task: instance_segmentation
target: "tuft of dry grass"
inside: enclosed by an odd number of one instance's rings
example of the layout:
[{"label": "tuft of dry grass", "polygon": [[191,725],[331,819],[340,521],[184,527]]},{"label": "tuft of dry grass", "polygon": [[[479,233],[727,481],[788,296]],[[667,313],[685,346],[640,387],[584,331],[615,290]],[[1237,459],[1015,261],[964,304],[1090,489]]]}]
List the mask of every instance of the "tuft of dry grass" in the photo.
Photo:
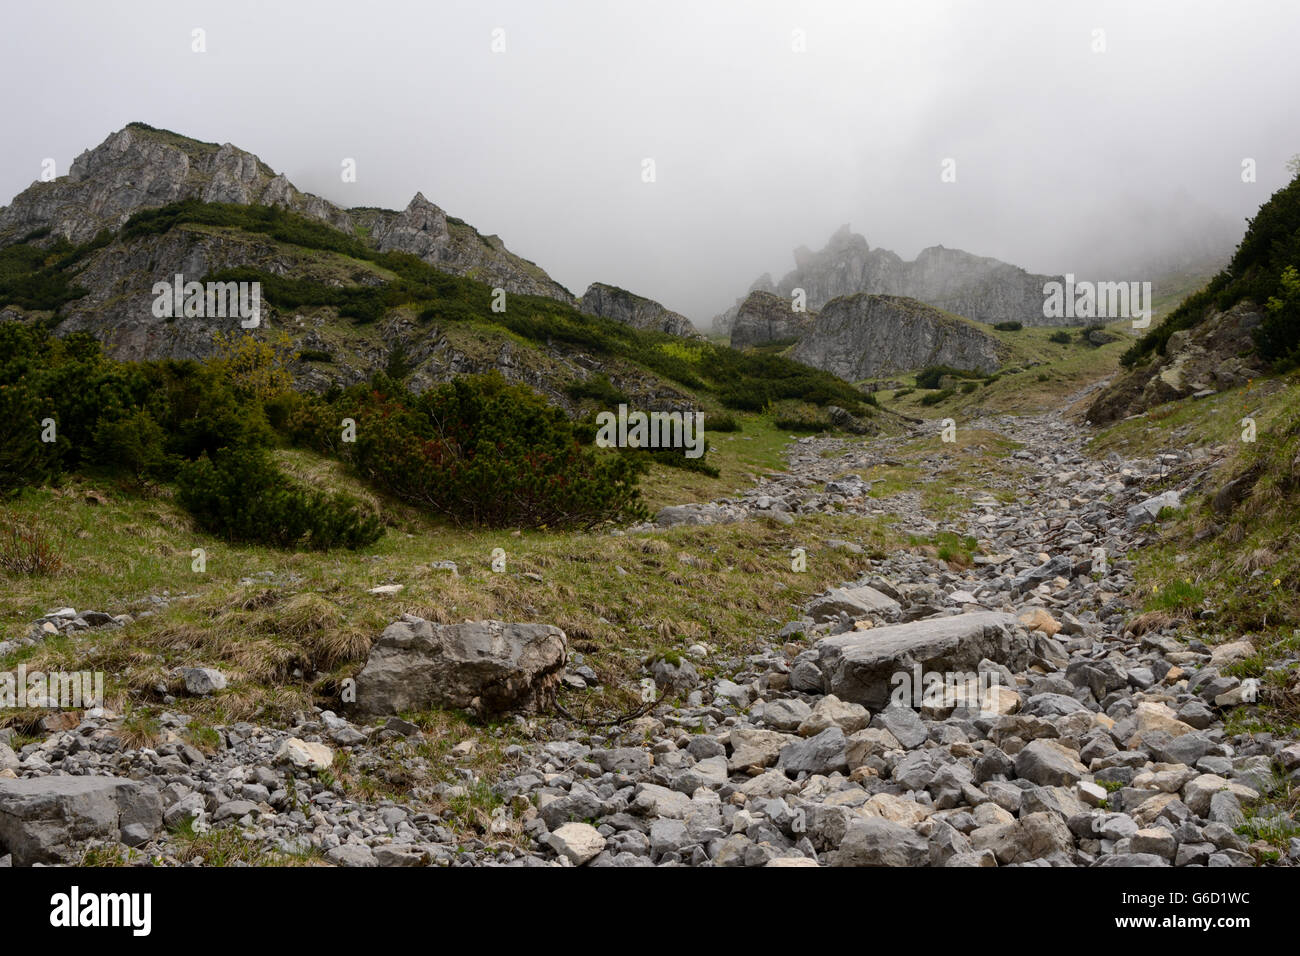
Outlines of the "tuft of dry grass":
[{"label": "tuft of dry grass", "polygon": [[1166,627],[1179,623],[1183,618],[1163,611],[1150,611],[1137,616],[1126,625],[1126,630],[1138,637],[1152,631],[1158,631]]},{"label": "tuft of dry grass", "polygon": [[55,575],[63,569],[63,560],[47,532],[37,523],[20,521],[9,515],[2,515],[0,519],[0,568],[13,575]]}]

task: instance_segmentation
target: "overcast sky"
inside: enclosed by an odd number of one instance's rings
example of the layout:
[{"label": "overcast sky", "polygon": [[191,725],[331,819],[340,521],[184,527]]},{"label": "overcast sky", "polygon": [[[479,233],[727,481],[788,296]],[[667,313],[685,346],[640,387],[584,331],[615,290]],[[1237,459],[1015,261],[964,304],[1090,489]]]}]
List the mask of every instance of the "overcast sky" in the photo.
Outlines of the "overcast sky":
[{"label": "overcast sky", "polygon": [[[820,3],[765,0],[527,0],[118,2],[68,0],[5,5],[0,33],[0,204],[30,185],[50,156],[62,175],[77,154],[133,120],[250,150],[301,187],[343,205],[403,207],[416,191],[537,263],[577,294],[597,279],[630,288],[706,324],[767,270],[777,278],[792,267],[794,246],[820,248],[841,223],[908,258],[938,243],[1004,259],[1038,272],[1122,270],[1221,228],[1233,233],[1286,178],[1285,161],[1300,150],[1300,7],[1294,0],[1068,2],[1064,0],[829,0]],[[339,181],[344,157],[357,160],[357,182]],[[1242,183],[1242,161],[1257,162],[1257,183]],[[206,53],[191,52],[195,28],[206,31]],[[945,159],[955,160],[956,182],[940,181]],[[642,181],[646,158],[654,159],[656,182]]]}]

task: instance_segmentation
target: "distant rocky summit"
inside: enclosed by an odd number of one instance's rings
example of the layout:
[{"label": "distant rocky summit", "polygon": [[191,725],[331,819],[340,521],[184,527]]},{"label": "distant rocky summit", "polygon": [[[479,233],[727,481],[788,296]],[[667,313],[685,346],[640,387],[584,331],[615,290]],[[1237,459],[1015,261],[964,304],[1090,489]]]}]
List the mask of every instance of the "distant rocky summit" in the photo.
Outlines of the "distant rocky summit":
[{"label": "distant rocky summit", "polygon": [[821,310],[808,333],[799,341],[792,354],[792,358],[850,381],[936,365],[989,373],[999,368],[999,342],[974,324],[907,297],[859,294],[834,299]]},{"label": "distant rocky summit", "polygon": [[816,318],[816,312],[793,312],[791,301],[771,292],[755,291],[750,293],[737,310],[730,332],[730,343],[733,348],[743,348],[800,338],[810,331]]},{"label": "distant rocky summit", "polygon": [[[938,308],[987,324],[1016,321],[1028,326],[1064,325],[1082,321],[1044,317],[1044,283],[1062,281],[1062,277],[1031,274],[1005,262],[939,246],[925,249],[910,263],[887,249],[871,249],[863,236],[853,233],[846,224],[839,229],[821,251],[815,253],[802,246],[794,251],[796,268],[775,284],[766,275],[757,280],[751,290],[770,291],[789,300],[795,289],[804,289],[809,310],[820,309],[834,298],[862,293],[909,297]],[[714,332],[730,330],[739,312],[739,305],[714,318]]]},{"label": "distant rocky summit", "polygon": [[639,329],[665,332],[670,334],[689,337],[700,337],[700,334],[688,318],[666,308],[659,303],[614,286],[598,282],[591,284],[581,298],[580,309],[585,313],[611,319]]}]

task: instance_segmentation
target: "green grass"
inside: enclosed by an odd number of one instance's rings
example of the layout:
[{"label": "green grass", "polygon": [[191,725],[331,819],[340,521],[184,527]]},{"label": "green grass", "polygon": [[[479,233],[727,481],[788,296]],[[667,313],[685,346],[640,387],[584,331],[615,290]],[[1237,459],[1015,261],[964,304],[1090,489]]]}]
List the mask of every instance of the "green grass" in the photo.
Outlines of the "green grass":
[{"label": "green grass", "polygon": [[[100,488],[105,504],[85,504],[85,480],[70,480],[62,490],[29,490],[7,508],[13,515],[33,522],[54,511],[67,570],[51,577],[6,576],[0,589],[0,621],[7,633],[25,633],[30,621],[62,604],[117,613],[148,610],[148,596],[168,594],[172,603],[124,628],[52,640],[11,653],[0,666],[27,659],[33,667],[103,670],[110,706],[123,713],[134,704],[140,711],[140,734],[146,737],[157,683],[182,692],[171,670],[179,665],[219,667],[231,680],[230,688],[207,699],[186,700],[187,710],[209,727],[258,714],[286,716],[312,702],[337,708],[339,680],[356,672],[381,628],[407,611],[441,621],[487,618],[546,621],[560,626],[606,680],[592,707],[616,711],[634,699],[643,654],[664,646],[682,648],[699,640],[737,653],[773,619],[787,619],[810,595],[859,573],[861,559],[820,544],[827,538],[850,538],[880,550],[896,544],[886,523],[841,515],[809,515],[791,528],[760,521],[630,536],[457,529],[381,498],[349,478],[337,463],[295,450],[279,454],[288,471],[318,486],[381,502],[392,527],[378,543],[359,552],[291,553],[250,545],[230,545],[199,532],[167,495],[147,496],[116,487]],[[704,495],[671,493],[748,484],[753,474],[777,465],[785,437],[751,418],[742,432],[721,436],[723,479],[653,468],[648,497],[662,501],[700,500]],[[787,555],[795,546],[808,548],[809,571],[791,572]],[[392,598],[369,595],[368,587],[400,582],[406,589]],[[490,555],[499,546],[507,555],[506,573],[492,573]],[[459,577],[428,567],[437,559],[457,562]],[[206,571],[191,570],[193,547],[207,551]]]}]

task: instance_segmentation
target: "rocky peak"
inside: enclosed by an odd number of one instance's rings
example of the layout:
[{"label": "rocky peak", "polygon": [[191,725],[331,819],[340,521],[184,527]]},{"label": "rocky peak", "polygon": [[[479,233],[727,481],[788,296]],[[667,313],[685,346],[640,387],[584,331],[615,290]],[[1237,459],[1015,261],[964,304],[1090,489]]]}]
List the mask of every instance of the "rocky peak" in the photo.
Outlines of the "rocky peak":
[{"label": "rocky peak", "polygon": [[418,191],[402,212],[369,208],[343,209],[320,197],[299,191],[283,174],[277,174],[254,154],[233,145],[204,142],[134,122],[78,156],[67,175],[48,182],[35,182],[0,211],[0,247],[44,227],[76,244],[87,241],[104,229],[117,230],[136,212],[184,200],[278,206],[325,223],[352,236],[363,226],[379,250],[408,252],[445,271],[474,278],[512,293],[545,296],[573,304],[573,296],[533,263],[512,254],[497,237],[484,237],[467,224],[450,216]]},{"label": "rocky peak", "polygon": [[378,249],[385,252],[394,250],[408,252],[428,261],[437,262],[451,241],[445,212],[426,198],[418,191],[402,212],[382,218],[375,225],[373,237]]},{"label": "rocky peak", "polygon": [[688,337],[700,337],[700,334],[685,316],[667,309],[659,303],[615,286],[597,282],[591,284],[581,298],[580,308],[585,313],[611,319],[637,328],[666,332],[670,334]]},{"label": "rocky peak", "polygon": [[0,212],[0,246],[36,229],[47,228],[74,243],[86,242],[103,229],[116,230],[138,211],[184,200],[227,203],[280,205],[350,232],[351,224],[345,212],[322,199],[299,192],[283,175],[278,175],[253,154],[229,144],[205,143],[135,122],[106,138],[100,145],[77,156],[66,176],[33,184]]},{"label": "rocky peak", "polygon": [[[712,318],[711,330],[714,335],[729,335],[733,328],[739,312],[747,296],[736,299],[732,307]],[[764,273],[749,286],[747,294],[759,291],[773,293],[777,291],[770,273]]]}]

